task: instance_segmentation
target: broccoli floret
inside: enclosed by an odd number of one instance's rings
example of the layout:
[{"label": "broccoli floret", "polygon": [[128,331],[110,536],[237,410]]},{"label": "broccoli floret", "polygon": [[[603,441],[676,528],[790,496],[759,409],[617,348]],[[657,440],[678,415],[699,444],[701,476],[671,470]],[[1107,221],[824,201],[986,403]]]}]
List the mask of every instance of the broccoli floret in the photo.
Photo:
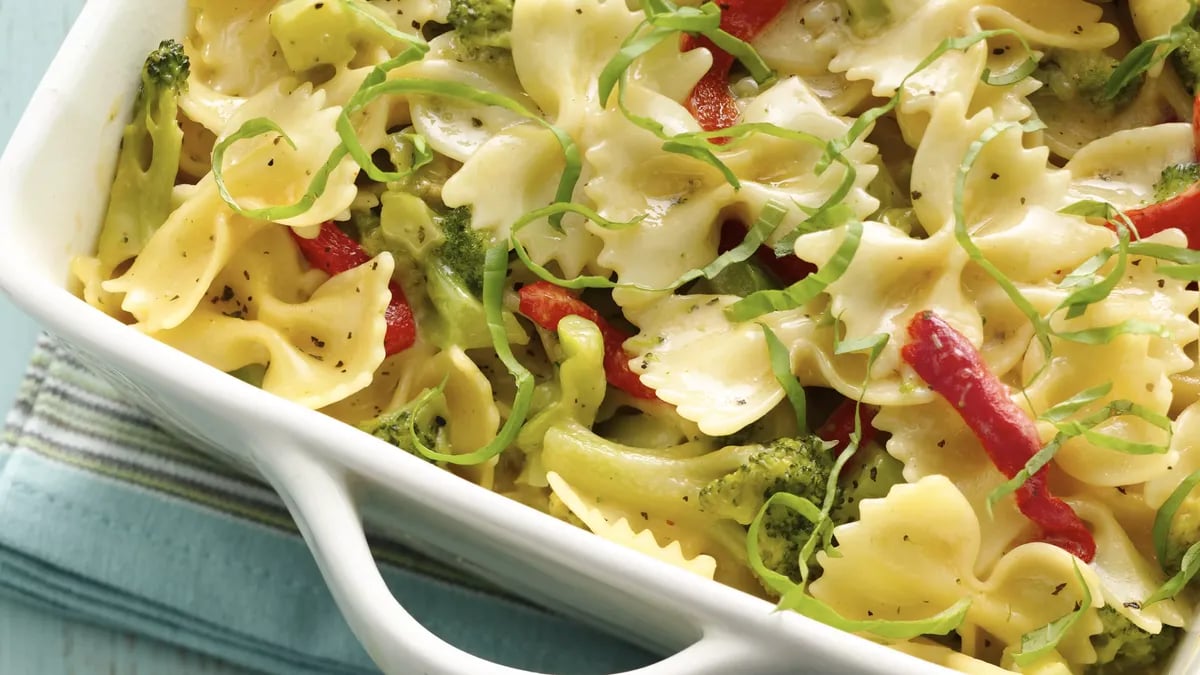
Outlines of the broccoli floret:
[{"label": "broccoli floret", "polygon": [[1185,30],[1184,38],[1178,49],[1172,52],[1170,59],[1180,78],[1188,89],[1188,91],[1195,92],[1198,84],[1200,84],[1200,32],[1193,28]]},{"label": "broccoli floret", "polygon": [[1115,675],[1151,672],[1154,666],[1171,652],[1179,637],[1180,628],[1165,625],[1159,634],[1151,634],[1134,625],[1130,620],[1111,607],[1106,606],[1097,610],[1103,626],[1100,633],[1091,638],[1097,653],[1097,662],[1086,669],[1087,675]]},{"label": "broccoli floret", "polygon": [[487,245],[482,234],[471,226],[472,212],[469,207],[458,207],[436,218],[446,242],[436,250],[436,254],[444,263],[472,293],[479,297],[482,293],[484,261]]},{"label": "broccoli floret", "polygon": [[171,210],[171,197],[178,171],[184,133],[177,122],[178,98],[186,89],[191,64],[181,44],[169,39],[148,55],[142,70],[140,86],[135,101],[132,121],[125,127],[108,205],[98,241],[98,256],[104,273],[108,274],[140,252],[153,233],[165,222]]},{"label": "broccoli floret", "polygon": [[514,0],[451,0],[448,16],[448,21],[457,33],[460,45],[467,54],[476,57],[486,56],[495,50],[511,50],[511,34],[513,15]]},{"label": "broccoli floret", "polygon": [[[420,397],[405,406],[396,410],[384,413],[375,418],[359,423],[358,428],[399,448],[424,459],[429,459],[417,452],[414,439],[419,439],[425,447],[437,450],[445,450],[438,447],[439,441],[444,436],[441,432],[445,425],[445,419],[438,414],[436,400],[429,401]],[[432,398],[445,401],[439,393]]]},{"label": "broccoli floret", "polygon": [[[709,483],[699,493],[699,505],[703,511],[734,520],[744,525],[751,522],[767,499],[779,492],[802,496],[818,506],[823,502],[833,465],[832,454],[820,438],[813,436],[805,439],[787,438],[778,440],[751,455],[736,470]],[[802,548],[812,535],[815,526],[808,518],[788,507],[776,504],[769,508],[764,517],[758,543],[763,562],[766,567],[794,579],[800,578],[799,560]]]},{"label": "broccoli floret", "polygon": [[1200,164],[1192,163],[1183,163],[1167,166],[1162,172],[1159,179],[1154,186],[1153,198],[1156,203],[1168,200],[1182,193],[1200,181]]},{"label": "broccoli floret", "polygon": [[854,33],[859,37],[866,37],[882,31],[892,22],[892,10],[888,0],[844,0],[849,25]]},{"label": "broccoli floret", "polygon": [[732,519],[742,524],[750,524],[766,499],[779,491],[811,498],[818,497],[814,501],[818,504],[823,497],[833,465],[833,458],[825,443],[815,436],[802,439],[794,438],[779,439],[754,452],[735,470],[708,483],[699,493],[699,508],[722,517]]},{"label": "broccoli floret", "polygon": [[1119,64],[1117,60],[1100,51],[1086,51],[1062,49],[1051,49],[1046,52],[1033,76],[1046,85],[1047,91],[1060,101],[1080,100],[1101,110],[1112,111],[1125,105],[1133,99],[1140,85],[1140,81],[1131,82],[1114,97],[1110,99],[1105,96],[1105,87],[1110,77]]}]

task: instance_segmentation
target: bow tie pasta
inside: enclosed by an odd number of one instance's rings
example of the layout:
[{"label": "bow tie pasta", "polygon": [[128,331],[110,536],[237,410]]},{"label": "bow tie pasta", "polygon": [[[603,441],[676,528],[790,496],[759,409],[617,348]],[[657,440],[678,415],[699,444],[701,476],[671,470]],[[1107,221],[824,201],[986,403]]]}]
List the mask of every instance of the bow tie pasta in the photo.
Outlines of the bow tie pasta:
[{"label": "bow tie pasta", "polygon": [[784,608],[964,673],[1160,672],[1194,622],[1200,554],[1200,149],[1200,121],[1190,120],[1200,65],[1200,10],[1189,0],[1119,2],[912,0],[260,0],[238,3],[192,0],[188,35],[165,42],[147,58],[95,251],[72,261],[80,297],[104,313],[248,383],[344,421],[397,461],[426,462],[666,564],[767,598]]}]

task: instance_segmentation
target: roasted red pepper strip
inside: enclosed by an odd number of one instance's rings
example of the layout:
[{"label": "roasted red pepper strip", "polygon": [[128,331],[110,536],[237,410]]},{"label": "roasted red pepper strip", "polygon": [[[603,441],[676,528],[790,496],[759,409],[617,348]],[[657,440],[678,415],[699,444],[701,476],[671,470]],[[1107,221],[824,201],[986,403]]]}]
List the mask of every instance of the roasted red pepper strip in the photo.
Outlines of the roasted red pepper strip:
[{"label": "roasted red pepper strip", "polygon": [[1139,237],[1143,238],[1171,228],[1178,228],[1185,234],[1190,249],[1200,250],[1200,184],[1196,184],[1180,194],[1168,200],[1141,208],[1126,211],[1125,214],[1136,229]]},{"label": "roasted red pepper strip", "polygon": [[[785,285],[791,285],[801,280],[817,270],[814,265],[793,255],[780,257],[776,255],[771,247],[762,244],[755,253],[755,258],[765,267],[781,282]],[[726,220],[723,225],[720,235],[719,253],[723,253],[739,246],[747,233],[747,227],[737,220]]]},{"label": "roasted red pepper strip", "polygon": [[[974,433],[997,468],[1009,478],[1015,476],[1041,447],[1040,437],[1032,419],[1012,401],[1004,384],[988,370],[978,350],[960,333],[931,311],[917,313],[908,325],[909,342],[901,348],[902,357],[925,381],[931,388],[951,404]],[[1047,484],[1048,471],[1044,468],[1028,479],[1016,493],[1017,504],[1022,513],[1041,528],[1041,540],[1060,547],[1086,562],[1091,562],[1095,555],[1096,545],[1092,534],[1071,507],[1051,494]]]},{"label": "roasted red pepper strip", "polygon": [[544,281],[540,281],[523,287],[519,291],[519,312],[546,330],[556,330],[562,318],[573,315],[592,321],[599,329],[604,341],[604,367],[607,381],[612,385],[638,398],[656,399],[655,391],[644,385],[628,365],[631,356],[624,350],[623,344],[630,336],[610,324],[595,310],[566,289]]},{"label": "roasted red pepper strip", "polygon": [[858,448],[865,446],[873,440],[876,434],[876,430],[871,423],[878,411],[877,407],[867,404],[859,406],[856,401],[847,399],[838,406],[816,432],[817,437],[836,444],[833,449],[835,456],[839,454],[849,446],[850,437],[855,428],[856,413],[861,419],[861,435]]},{"label": "roasted red pepper strip", "polygon": [[[681,46],[685,52],[702,46],[712,53],[713,61],[710,69],[695,87],[687,102],[688,109],[707,132],[731,127],[736,124],[740,114],[728,85],[728,77],[735,60],[733,56],[722,50],[706,38],[684,35]],[[722,11],[721,28],[740,40],[751,41],[780,13],[786,4],[786,0],[724,0],[718,3]],[[726,139],[714,139],[719,143]]]},{"label": "roasted red pepper strip", "polygon": [[[291,232],[301,252],[310,265],[332,276],[342,273],[368,262],[371,258],[360,245],[331,222],[325,222],[316,238],[306,239]],[[384,340],[385,353],[389,356],[403,351],[414,344],[416,337],[416,327],[413,313],[400,286],[393,281],[389,285],[391,300],[384,313],[387,327]]]}]

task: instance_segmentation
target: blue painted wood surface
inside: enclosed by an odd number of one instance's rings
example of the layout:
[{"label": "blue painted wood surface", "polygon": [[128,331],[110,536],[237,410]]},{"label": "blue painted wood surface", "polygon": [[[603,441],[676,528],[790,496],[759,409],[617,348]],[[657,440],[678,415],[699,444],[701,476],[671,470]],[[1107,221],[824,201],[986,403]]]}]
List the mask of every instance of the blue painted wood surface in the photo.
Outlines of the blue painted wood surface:
[{"label": "blue painted wood surface", "polygon": [[[170,673],[217,675],[240,675],[249,671],[147,639],[87,624],[11,600],[0,599],[0,675],[82,675],[101,674],[124,675]],[[0,89],[0,145],[5,145],[24,107],[85,0],[0,0]],[[0,410],[8,411],[39,328],[0,296]]]}]

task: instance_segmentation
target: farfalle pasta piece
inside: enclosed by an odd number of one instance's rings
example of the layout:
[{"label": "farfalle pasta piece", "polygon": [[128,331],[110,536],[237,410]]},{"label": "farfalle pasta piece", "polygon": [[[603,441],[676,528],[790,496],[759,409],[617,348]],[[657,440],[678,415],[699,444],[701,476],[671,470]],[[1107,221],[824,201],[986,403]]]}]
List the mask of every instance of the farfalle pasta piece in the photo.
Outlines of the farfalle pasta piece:
[{"label": "farfalle pasta piece", "polygon": [[[1158,414],[1167,414],[1172,399],[1169,375],[1187,368],[1191,363],[1178,348],[1172,349],[1169,342],[1156,336],[1124,334],[1105,344],[1091,345],[1055,340],[1055,356],[1043,375],[1027,390],[1030,401],[1041,410],[1091,387],[1111,384],[1110,400],[1128,400]],[[1063,444],[1055,459],[1056,464],[1073,477],[1093,485],[1116,486],[1134,484],[1148,480],[1164,471],[1174,463],[1176,456],[1172,451],[1160,454],[1130,454],[1097,446],[1083,437],[1075,437]],[[1169,433],[1136,416],[1121,416],[1100,424],[1095,430],[1130,442],[1165,446],[1169,439]],[[1124,307],[1111,300],[1089,308],[1087,325],[1101,326],[1116,325],[1127,319],[1154,320],[1161,317],[1147,314],[1145,302],[1132,302]],[[1141,308],[1136,316],[1128,313],[1132,305]],[[1100,362],[1110,365],[1099,370],[1091,365]]]},{"label": "farfalle pasta piece", "polygon": [[[830,312],[842,326],[841,338],[854,341],[874,335],[902,335],[910,318],[917,312],[933,308],[941,316],[961,327],[973,338],[982,334],[978,311],[962,289],[961,276],[968,259],[949,231],[938,232],[927,239],[916,239],[888,225],[869,221],[864,224],[860,247],[845,273],[826,288],[830,300]],[[901,381],[899,343],[890,339],[875,364],[868,401],[875,403],[896,403],[905,400],[903,390],[908,388]],[[845,227],[801,236],[796,242],[797,257],[823,267],[837,250],[846,235]],[[861,387],[862,377],[853,386]]]},{"label": "farfalle pasta piece", "polygon": [[[703,433],[714,436],[730,434],[759,419],[783,399],[784,393],[772,372],[762,327],[756,322],[732,324],[723,312],[737,297],[693,295],[689,296],[667,296],[648,305],[627,311],[627,316],[641,331],[625,345],[634,357],[630,365],[645,384],[653,389],[659,398],[674,405],[679,415],[697,423]],[[803,345],[814,328],[815,320],[800,311],[771,314],[763,320],[786,345]]]},{"label": "farfalle pasta piece", "polygon": [[[716,256],[718,215],[734,199],[734,192],[715,168],[697,159],[660,150],[662,142],[649,132],[636,127],[615,109],[597,115],[592,132],[602,140],[587,149],[585,156],[595,175],[583,188],[601,216],[617,222],[642,218],[632,228],[608,229],[594,225],[588,227],[604,244],[596,260],[601,267],[615,271],[619,281],[655,287],[666,287],[688,270],[704,266]],[[644,115],[648,110],[641,104],[653,102],[655,118],[666,122],[672,132],[699,131],[699,127],[681,105],[633,85],[628,96]]]},{"label": "farfalle pasta piece", "polygon": [[648,529],[635,530],[626,515],[578,492],[554,472],[548,472],[547,477],[550,488],[566,507],[596,535],[702,577],[712,579],[716,571],[717,563],[711,556],[700,554],[689,558],[684,554],[679,541],[670,541],[666,545],[660,544],[653,533]]},{"label": "farfalle pasta piece", "polygon": [[848,82],[843,75],[830,72],[829,65],[844,42],[843,23],[846,18],[843,3],[839,0],[817,0],[812,2],[789,2],[777,17],[753,40],[752,44],[762,58],[781,75],[799,75],[813,89],[829,109],[839,115],[848,113],[870,95],[870,82]]},{"label": "farfalle pasta piece", "polygon": [[248,240],[268,224],[237,216],[220,200],[214,180],[210,176],[202,181],[195,194],[170,215],[166,223],[154,234],[126,273],[115,279],[104,281],[99,286],[107,293],[123,295],[122,309],[133,316],[142,330],[151,333],[176,327],[189,317],[204,298],[217,276]]},{"label": "farfalle pasta piece", "polygon": [[[948,477],[933,475],[914,483],[895,486],[886,498],[861,502],[861,520],[835,529],[837,555],[817,553],[824,574],[811,585],[811,593],[849,619],[884,617],[898,620],[926,618],[968,597],[972,601],[960,631],[977,626],[1012,651],[1019,649],[1021,636],[1076,610],[1084,595],[1076,570],[1088,584],[1094,608],[1103,604],[1098,580],[1090,568],[1055,546],[1038,542],[1022,545],[1003,555],[985,578],[974,572],[981,541],[979,517]],[[1057,652],[1074,664],[1095,661],[1088,628],[1098,630],[1098,621],[1081,621],[1059,643]]]},{"label": "farfalle pasta piece", "polygon": [[879,430],[890,434],[886,444],[887,452],[904,464],[904,479],[912,484],[931,476],[942,476],[951,481],[977,514],[982,537],[973,563],[975,574],[987,575],[1004,552],[1033,534],[1027,518],[1020,513],[1011,497],[994,504],[988,516],[987,500],[992,491],[1006,480],[952,407],[940,397],[925,404],[905,407],[885,405],[871,422]]},{"label": "farfalle pasta piece", "polygon": [[[1068,173],[1047,167],[1048,151],[1043,147],[1025,148],[1021,129],[1014,124],[982,149],[965,184],[964,206],[967,229],[973,231],[982,225],[1010,225],[1018,221],[1029,207],[1039,205],[1055,210],[1064,206],[1070,178]],[[943,228],[953,228],[955,221],[953,207],[957,177],[968,148],[998,121],[990,109],[970,115],[968,100],[957,93],[944,96],[934,111],[927,131],[914,157],[912,171],[912,193],[914,210],[924,230],[932,234]]]},{"label": "farfalle pasta piece", "polygon": [[[512,35],[513,60],[525,91],[553,123],[573,134],[580,133],[588,115],[598,112],[606,102],[599,101],[595,80],[624,40],[642,20],[641,14],[630,10],[624,2],[595,2],[584,0],[523,0],[514,6]],[[707,69],[706,64],[697,76]]]},{"label": "farfalle pasta piece", "polygon": [[363,265],[312,286],[325,275],[309,270],[300,260],[286,228],[270,224],[243,243],[225,264],[192,314],[176,326],[149,332],[152,336],[222,370],[231,371],[252,364],[267,365],[261,388],[307,407],[320,409],[367,386],[384,356],[383,338],[386,327],[383,313],[392,296],[388,288],[393,266],[390,254],[384,254]]},{"label": "farfalle pasta piece", "polygon": [[1108,507],[1095,501],[1081,498],[1068,500],[1074,510],[1088,523],[1097,543],[1096,557],[1091,565],[1097,576],[1103,589],[1105,602],[1145,631],[1156,634],[1162,630],[1164,625],[1182,626],[1193,608],[1181,599],[1168,599],[1144,607],[1142,603],[1166,580],[1156,562],[1146,557],[1134,544]]},{"label": "farfalle pasta piece", "polygon": [[1170,466],[1168,470],[1146,482],[1142,492],[1147,506],[1156,509],[1160,507],[1185,477],[1200,469],[1200,402],[1193,402],[1175,417],[1175,432],[1172,442],[1172,451],[1177,455],[1177,461]]},{"label": "farfalle pasta piece", "polygon": [[200,84],[222,95],[234,97],[250,97],[292,72],[271,33],[269,17],[276,4],[275,0],[250,0],[234,3],[223,0],[193,0],[190,4],[194,20],[194,28],[185,44],[192,61],[192,84]]}]

